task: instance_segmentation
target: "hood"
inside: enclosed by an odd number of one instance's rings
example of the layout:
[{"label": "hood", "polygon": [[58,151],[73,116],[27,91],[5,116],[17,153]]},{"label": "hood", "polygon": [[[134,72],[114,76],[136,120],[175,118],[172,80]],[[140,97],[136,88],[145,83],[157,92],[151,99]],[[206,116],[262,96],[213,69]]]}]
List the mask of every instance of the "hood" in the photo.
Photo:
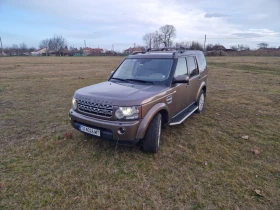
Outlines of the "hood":
[{"label": "hood", "polygon": [[88,100],[106,104],[117,105],[121,106],[123,105],[127,106],[140,105],[148,102],[156,98],[157,95],[162,95],[160,94],[169,88],[163,86],[159,86],[143,84],[127,83],[115,83],[108,81],[89,86],[82,88],[76,91],[74,95],[75,98]]}]

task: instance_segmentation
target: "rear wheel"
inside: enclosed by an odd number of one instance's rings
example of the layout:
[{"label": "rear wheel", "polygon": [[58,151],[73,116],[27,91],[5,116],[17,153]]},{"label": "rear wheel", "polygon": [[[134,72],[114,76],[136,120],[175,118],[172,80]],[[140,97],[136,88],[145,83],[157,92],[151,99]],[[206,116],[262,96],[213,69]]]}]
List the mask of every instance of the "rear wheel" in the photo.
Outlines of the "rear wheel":
[{"label": "rear wheel", "polygon": [[161,133],[162,121],[162,117],[160,113],[157,113],[153,118],[148,127],[144,138],[143,141],[143,148],[144,152],[153,153],[157,153],[159,149]]},{"label": "rear wheel", "polygon": [[200,94],[197,102],[196,103],[198,107],[199,108],[195,111],[198,113],[201,113],[204,107],[205,99],[205,91],[202,90]]}]

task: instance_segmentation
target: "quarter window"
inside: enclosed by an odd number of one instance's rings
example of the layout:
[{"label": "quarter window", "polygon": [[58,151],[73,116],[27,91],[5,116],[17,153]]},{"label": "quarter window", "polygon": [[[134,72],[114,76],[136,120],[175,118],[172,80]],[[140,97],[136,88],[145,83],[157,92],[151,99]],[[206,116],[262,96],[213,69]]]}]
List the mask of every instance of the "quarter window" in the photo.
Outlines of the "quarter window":
[{"label": "quarter window", "polygon": [[198,75],[199,72],[198,71],[197,65],[195,60],[194,57],[187,57],[187,64],[190,78],[196,75]]},{"label": "quarter window", "polygon": [[200,51],[197,55],[196,59],[197,57],[197,60],[200,73],[201,72],[205,71],[206,69],[206,61],[203,53],[201,52]]},{"label": "quarter window", "polygon": [[186,59],[184,58],[178,58],[176,69],[174,76],[175,77],[179,76],[177,75],[182,75],[187,74],[187,72]]}]

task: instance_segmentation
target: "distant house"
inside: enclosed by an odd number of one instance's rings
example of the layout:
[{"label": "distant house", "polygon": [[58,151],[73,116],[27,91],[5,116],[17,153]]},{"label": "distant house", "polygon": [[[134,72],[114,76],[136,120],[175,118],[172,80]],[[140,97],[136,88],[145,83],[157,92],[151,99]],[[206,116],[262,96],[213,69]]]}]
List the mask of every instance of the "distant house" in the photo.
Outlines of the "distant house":
[{"label": "distant house", "polygon": [[77,52],[79,51],[75,52],[74,52],[73,56],[81,56],[82,54],[82,52]]},{"label": "distant house", "polygon": [[263,51],[261,50],[268,51],[274,51],[277,50],[276,51],[280,49],[279,47],[278,49],[276,48],[260,48],[257,50]]},{"label": "distant house", "polygon": [[104,53],[104,50],[101,48],[93,48],[92,50],[92,54],[100,54]]},{"label": "distant house", "polygon": [[31,52],[32,57],[33,56],[37,56],[46,55],[47,53],[47,48],[45,47],[46,48],[42,48],[33,52]]},{"label": "distant house", "polygon": [[220,45],[217,45],[213,46],[211,50],[214,51],[226,51],[226,48],[224,46]]},{"label": "distant house", "polygon": [[83,50],[83,55],[86,56],[91,55],[91,53],[92,49],[88,47],[85,47]]},{"label": "distant house", "polygon": [[28,52],[26,52],[21,55],[25,56],[30,56],[30,53]]},{"label": "distant house", "polygon": [[118,53],[112,50],[109,50],[104,53],[107,55],[116,55]]},{"label": "distant house", "polygon": [[70,50],[67,49],[63,49],[61,53],[59,54],[62,56],[71,56],[72,55]]},{"label": "distant house", "polygon": [[132,54],[134,52],[142,52],[146,50],[140,47],[139,47],[131,48],[131,47],[125,50],[124,51],[125,54]]},{"label": "distant house", "polygon": [[230,52],[234,52],[238,50],[234,49],[226,49],[225,51]]},{"label": "distant house", "polygon": [[95,55],[100,55],[104,53],[104,50],[101,48],[91,48],[87,47],[83,49],[83,54],[84,56]]}]

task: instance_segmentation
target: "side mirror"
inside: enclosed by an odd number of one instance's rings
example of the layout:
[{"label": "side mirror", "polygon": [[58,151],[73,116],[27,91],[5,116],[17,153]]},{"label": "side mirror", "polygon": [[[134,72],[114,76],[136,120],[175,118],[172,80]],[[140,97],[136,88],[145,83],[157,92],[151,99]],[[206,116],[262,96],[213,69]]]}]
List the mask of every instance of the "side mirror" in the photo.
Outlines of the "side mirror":
[{"label": "side mirror", "polygon": [[173,83],[189,83],[189,76],[187,75],[178,75],[175,79],[174,77]]}]

